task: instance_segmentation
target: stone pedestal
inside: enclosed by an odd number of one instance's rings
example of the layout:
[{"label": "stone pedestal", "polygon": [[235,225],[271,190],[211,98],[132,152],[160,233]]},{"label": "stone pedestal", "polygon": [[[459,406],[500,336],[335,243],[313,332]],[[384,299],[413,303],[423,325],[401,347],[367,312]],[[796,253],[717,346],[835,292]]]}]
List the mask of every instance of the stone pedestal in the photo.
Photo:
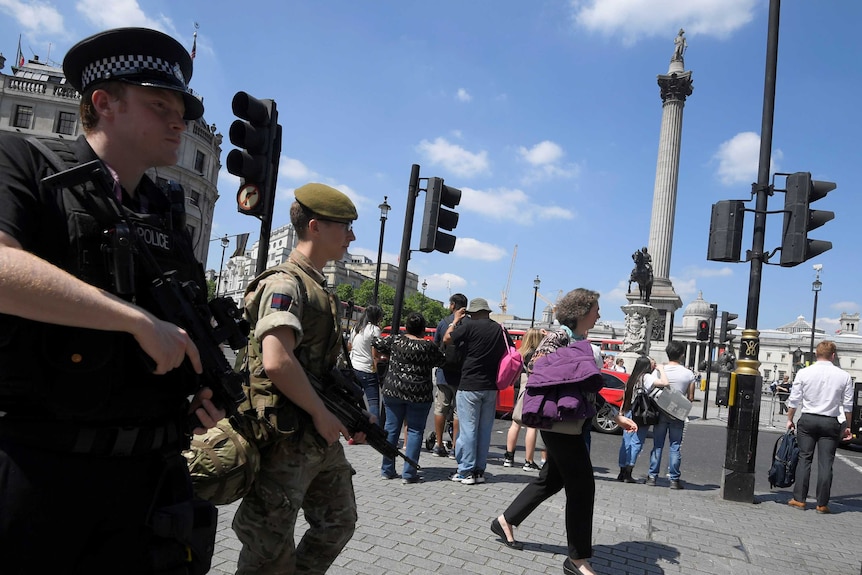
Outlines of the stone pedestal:
[{"label": "stone pedestal", "polygon": [[[635,305],[647,305],[655,309],[656,315],[653,320],[653,327],[650,333],[650,340],[659,349],[663,351],[667,343],[672,337],[674,312],[682,306],[682,302],[680,298],[675,292],[669,279],[655,277],[649,304],[645,304],[640,298],[637,286],[632,286],[636,288],[626,296],[629,301],[629,306]],[[628,306],[623,306],[624,311]]]},{"label": "stone pedestal", "polygon": [[625,314],[625,332],[622,352],[618,355],[624,360],[627,371],[630,374],[639,355],[649,355],[651,342],[651,335],[655,326],[655,322],[658,316],[658,312],[654,306],[642,303],[633,303],[620,307]]}]

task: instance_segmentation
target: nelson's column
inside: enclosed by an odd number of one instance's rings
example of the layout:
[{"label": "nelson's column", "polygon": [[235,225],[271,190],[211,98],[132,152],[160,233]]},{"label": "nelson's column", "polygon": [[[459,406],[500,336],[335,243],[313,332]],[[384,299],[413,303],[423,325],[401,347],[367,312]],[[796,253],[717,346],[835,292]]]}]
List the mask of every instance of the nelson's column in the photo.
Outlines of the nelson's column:
[{"label": "nelson's column", "polygon": [[[657,80],[662,101],[662,116],[648,249],[651,258],[653,283],[648,305],[656,310],[648,315],[653,318],[651,330],[645,330],[652,341],[666,343],[672,327],[674,312],[682,306],[681,300],[674,290],[669,277],[680,159],[683,110],[686,99],[693,92],[692,73],[685,70],[683,58],[687,45],[682,28],[674,40],[675,46],[667,74],[659,75]],[[636,288],[627,294],[629,305],[624,307],[628,321],[633,312],[637,316],[639,293]],[[650,343],[645,340],[642,352],[648,353]]]}]

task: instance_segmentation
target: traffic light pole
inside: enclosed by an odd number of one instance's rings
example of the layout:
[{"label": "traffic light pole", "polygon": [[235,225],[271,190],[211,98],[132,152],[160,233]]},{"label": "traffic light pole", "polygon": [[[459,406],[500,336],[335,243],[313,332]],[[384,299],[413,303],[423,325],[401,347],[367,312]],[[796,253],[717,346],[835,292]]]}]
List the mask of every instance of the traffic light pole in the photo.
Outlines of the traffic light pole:
[{"label": "traffic light pole", "polygon": [[405,287],[410,256],[410,247],[416,201],[418,195],[420,166],[413,163],[408,188],[408,193],[398,271],[395,290],[395,295],[390,333],[394,335],[399,333],[401,312],[403,305]]},{"label": "traffic light pole", "polygon": [[765,226],[770,188],[770,162],[772,146],[779,28],[780,0],[770,0],[768,24],[766,62],[758,177],[755,189],[756,197],[752,250],[749,256],[751,264],[745,328],[740,341],[740,350],[736,371],[737,388],[733,404],[728,411],[728,427],[725,462],[721,482],[720,492],[724,500],[754,503],[755,466],[762,380],[759,370],[759,333],[757,329],[762,272],[764,261]]},{"label": "traffic light pole", "polygon": [[709,388],[711,381],[711,373],[712,359],[714,351],[714,332],[717,315],[717,304],[710,304],[713,319],[711,323],[712,327],[710,331],[710,336],[708,346],[708,352],[706,372],[706,384],[704,392],[702,418],[705,422],[707,419],[707,412],[709,397]]}]

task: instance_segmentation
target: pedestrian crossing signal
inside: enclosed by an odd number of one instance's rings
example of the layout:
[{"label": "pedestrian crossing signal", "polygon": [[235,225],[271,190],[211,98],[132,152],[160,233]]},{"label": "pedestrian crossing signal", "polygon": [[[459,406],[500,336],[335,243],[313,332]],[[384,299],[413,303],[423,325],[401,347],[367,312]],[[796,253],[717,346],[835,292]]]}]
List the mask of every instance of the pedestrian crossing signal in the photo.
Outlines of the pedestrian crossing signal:
[{"label": "pedestrian crossing signal", "polygon": [[698,324],[696,339],[699,341],[708,341],[710,333],[710,325],[709,320],[701,319]]}]

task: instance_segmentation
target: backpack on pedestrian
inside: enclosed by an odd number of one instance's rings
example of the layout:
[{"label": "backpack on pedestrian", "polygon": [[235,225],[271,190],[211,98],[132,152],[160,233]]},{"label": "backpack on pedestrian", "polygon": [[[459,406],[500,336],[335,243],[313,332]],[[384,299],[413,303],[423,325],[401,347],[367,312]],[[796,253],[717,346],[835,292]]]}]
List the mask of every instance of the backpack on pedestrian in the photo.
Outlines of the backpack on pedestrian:
[{"label": "backpack on pedestrian", "polygon": [[769,483],[771,488],[777,487],[784,488],[792,486],[795,481],[795,473],[798,462],[799,453],[799,449],[796,437],[792,430],[789,430],[777,439],[773,451],[773,462],[768,474]]}]

